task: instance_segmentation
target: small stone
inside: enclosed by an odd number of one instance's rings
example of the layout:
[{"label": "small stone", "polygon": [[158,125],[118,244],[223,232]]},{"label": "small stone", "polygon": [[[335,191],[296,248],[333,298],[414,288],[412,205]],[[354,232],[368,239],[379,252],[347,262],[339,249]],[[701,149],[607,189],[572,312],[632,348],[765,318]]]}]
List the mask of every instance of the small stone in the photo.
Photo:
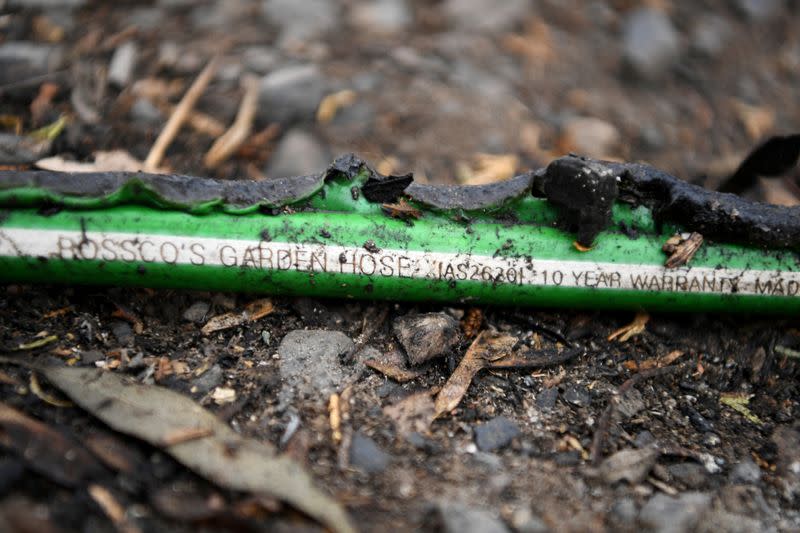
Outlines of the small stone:
[{"label": "small stone", "polygon": [[692,28],[690,39],[692,50],[706,57],[713,58],[723,51],[729,39],[732,35],[732,29],[726,18],[716,15],[701,15],[695,22]]},{"label": "small stone", "polygon": [[[56,45],[47,45],[24,41],[14,41],[0,44],[0,85],[5,85],[39,77],[54,71],[61,66],[63,59],[63,48]],[[26,88],[26,93],[31,90]]]},{"label": "small stone", "polygon": [[508,446],[514,438],[521,434],[518,426],[511,420],[503,416],[499,416],[485,423],[474,427],[475,441],[477,446],[481,451],[488,452],[497,450]]},{"label": "small stone", "polygon": [[542,519],[534,514],[529,507],[524,507],[515,511],[511,519],[511,524],[517,533],[547,533],[551,530]]},{"label": "small stone", "polygon": [[379,473],[385,470],[391,461],[391,456],[382,450],[372,439],[360,432],[355,432],[352,437],[349,453],[349,456],[351,465],[362,470],[367,473],[372,474]]},{"label": "small stone", "polygon": [[734,0],[735,7],[748,18],[754,21],[762,22],[773,18],[780,14],[782,7],[785,3],[783,0]]},{"label": "small stone", "polygon": [[39,9],[76,9],[84,6],[87,0],[8,0],[5,7],[16,8]]},{"label": "small stone", "polygon": [[261,74],[265,74],[274,68],[278,65],[279,58],[278,54],[273,48],[266,46],[253,46],[244,50],[242,56],[242,61],[246,70]]},{"label": "small stone", "polygon": [[409,361],[412,365],[421,364],[436,357],[446,355],[459,340],[459,323],[452,317],[444,313],[427,313],[429,314],[408,315],[397,318],[394,322],[393,327],[395,335],[407,353]]},{"label": "small stone", "polygon": [[631,498],[623,498],[613,503],[610,510],[610,516],[613,526],[621,530],[632,530],[636,520],[638,512],[635,501]]},{"label": "small stone", "polygon": [[539,392],[536,397],[536,403],[539,408],[543,410],[552,410],[555,406],[556,401],[558,397],[559,392],[557,387],[552,387],[550,388],[546,388]]},{"label": "small stone", "polygon": [[634,443],[638,448],[643,448],[652,444],[656,442],[656,438],[650,431],[646,430],[642,430],[635,436]]},{"label": "small stone", "polygon": [[563,128],[561,144],[569,149],[567,151],[595,158],[607,157],[615,152],[621,137],[616,127],[601,119],[590,117],[577,117],[567,121]]},{"label": "small stone", "polygon": [[198,324],[204,322],[210,309],[210,304],[203,301],[197,301],[184,311],[182,318],[186,321]]},{"label": "small stone", "polygon": [[152,125],[161,123],[163,119],[161,112],[148,98],[138,98],[131,107],[130,114],[132,120],[141,124],[148,125]]},{"label": "small stone", "polygon": [[211,397],[217,405],[222,405],[234,402],[236,399],[236,393],[235,389],[224,387],[218,387],[214,389]]},{"label": "small stone", "polygon": [[138,47],[134,42],[128,41],[117,47],[112,57],[108,71],[108,78],[109,82],[119,88],[125,87],[130,83],[136,64],[138,53]]},{"label": "small stone", "polygon": [[132,328],[127,322],[118,321],[111,324],[111,330],[120,345],[124,346],[128,346],[132,344],[134,340],[134,334]]},{"label": "small stone", "polygon": [[326,82],[319,68],[312,64],[304,64],[283,67],[268,74],[261,79],[260,86],[260,97],[259,117],[266,122],[279,122],[284,124],[295,121],[309,121],[314,119],[319,104],[326,92]]},{"label": "small stone", "polygon": [[504,0],[500,2],[493,0],[447,0],[443,5],[444,14],[454,25],[463,30],[473,30],[489,32],[501,32],[510,30],[519,25],[532,13],[532,4],[530,0]]},{"label": "small stone", "polygon": [[317,174],[323,171],[330,163],[332,158],[327,148],[311,134],[299,129],[293,129],[286,133],[276,147],[265,170],[266,175],[270,178],[277,178]]},{"label": "small stone", "polygon": [[652,496],[641,510],[639,516],[639,522],[642,527],[658,533],[687,533],[695,527],[704,513],[710,508],[712,498],[710,494],[695,492],[686,492],[676,497],[672,497],[662,493]]},{"label": "small stone", "polygon": [[0,133],[0,165],[25,165],[33,163],[48,154],[51,148],[51,143],[48,141],[39,141],[26,136],[20,136],[8,133]]},{"label": "small stone", "polygon": [[160,66],[171,68],[175,66],[179,61],[181,57],[181,49],[177,43],[169,41],[165,41],[160,44],[158,50],[158,62]]},{"label": "small stone", "polygon": [[286,397],[295,391],[303,395],[324,401],[357,370],[353,367],[345,367],[339,359],[353,349],[353,341],[342,332],[321,330],[295,330],[286,334],[278,348],[280,373],[285,385],[282,395]]},{"label": "small stone", "polygon": [[98,350],[88,350],[80,352],[80,359],[82,363],[89,365],[93,365],[97,362],[105,359],[105,354]]},{"label": "small stone", "polygon": [[191,381],[191,392],[195,393],[204,394],[217,387],[221,384],[223,377],[223,370],[218,364],[214,364],[200,376]]},{"label": "small stone", "polygon": [[617,411],[626,419],[631,418],[646,408],[641,392],[636,389],[630,389],[620,397],[617,407]]},{"label": "small stone", "polygon": [[262,4],[262,14],[280,30],[280,40],[284,42],[291,41],[305,41],[335,29],[339,23],[339,12],[338,3],[327,0],[265,0]]},{"label": "small stone", "polygon": [[359,3],[351,8],[350,21],[355,26],[369,32],[388,34],[400,32],[410,25],[412,21],[412,14],[406,0],[373,0]]},{"label": "small stone", "polygon": [[649,8],[641,8],[632,12],[624,22],[623,37],[623,55],[627,63],[640,78],[648,80],[655,80],[662,76],[676,61],[680,53],[679,38],[668,16],[660,10]]},{"label": "small stone", "polygon": [[655,464],[659,454],[653,447],[639,449],[628,449],[619,451],[604,460],[600,467],[600,474],[607,483],[612,484],[624,480],[633,485],[640,483],[645,479]]},{"label": "small stone", "polygon": [[575,383],[566,384],[562,397],[568,403],[577,407],[581,407],[589,405],[591,402],[591,395],[585,386]]},{"label": "small stone", "polygon": [[731,483],[738,484],[750,484],[755,485],[760,482],[762,473],[760,468],[753,460],[746,458],[745,460],[735,465],[731,471],[729,479]]},{"label": "small stone", "polygon": [[499,519],[493,514],[488,511],[454,502],[444,501],[440,501],[437,506],[438,510],[438,514],[441,521],[440,528],[443,533],[510,533],[508,527]]},{"label": "small stone", "polygon": [[694,530],[695,533],[761,533],[774,532],[775,528],[770,528],[756,519],[742,514],[728,512],[721,509],[715,508],[703,515],[700,522]]},{"label": "small stone", "polygon": [[673,480],[690,489],[698,489],[703,487],[707,481],[707,475],[705,467],[699,464],[693,463],[677,463],[668,466],[667,470]]}]

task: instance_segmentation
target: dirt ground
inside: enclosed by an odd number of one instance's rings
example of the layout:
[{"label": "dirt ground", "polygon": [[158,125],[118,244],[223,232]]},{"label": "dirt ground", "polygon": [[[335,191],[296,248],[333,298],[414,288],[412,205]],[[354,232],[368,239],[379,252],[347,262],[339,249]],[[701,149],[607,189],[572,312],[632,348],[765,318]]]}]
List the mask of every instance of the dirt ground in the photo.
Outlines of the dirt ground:
[{"label": "dirt ground", "polygon": [[[608,337],[634,320],[634,313],[425,305],[281,298],[258,303],[265,295],[112,288],[8,285],[0,289],[0,342],[4,353],[34,361],[108,370],[188,395],[244,436],[274,447],[308,469],[316,485],[344,506],[359,530],[538,531],[800,531],[799,325],[797,318],[710,314],[638,314],[645,327],[624,341]],[[420,182],[476,184],[504,179],[570,151],[618,160],[640,160],[712,189],[754,145],[769,135],[800,132],[800,5],[790,1],[706,0],[702,2],[626,1],[336,0],[88,2],[10,0],[0,7],[0,113],[4,135],[23,135],[68,116],[64,130],[48,146],[2,155],[1,165],[28,166],[45,157],[92,163],[99,151],[122,150],[142,162],[186,89],[216,52],[222,65],[199,101],[192,123],[180,130],[161,165],[179,173],[233,179],[262,179],[320,171],[337,153],[354,152],[386,172],[413,172]],[[72,405],[37,372],[14,364],[0,366],[0,528],[23,531],[319,530],[322,526],[274,499],[228,488],[179,463],[158,446],[113,430],[93,415]],[[485,370],[477,375],[456,409],[428,425],[418,423],[469,348],[486,330],[548,354],[575,353],[561,364],[530,370]],[[249,142],[213,169],[203,156],[237,114],[247,73],[258,79],[258,109]],[[411,316],[430,314],[447,325],[441,356],[419,367],[407,367],[401,331]],[[799,173],[761,184],[747,196],[794,205]],[[204,328],[215,316],[239,313],[251,303],[271,306],[261,319],[217,331]],[[339,400],[340,427],[332,427],[331,395]],[[387,377],[386,367],[405,371],[400,380]],[[365,365],[369,359],[384,364],[384,372]],[[6,408],[30,417],[21,424]]]}]

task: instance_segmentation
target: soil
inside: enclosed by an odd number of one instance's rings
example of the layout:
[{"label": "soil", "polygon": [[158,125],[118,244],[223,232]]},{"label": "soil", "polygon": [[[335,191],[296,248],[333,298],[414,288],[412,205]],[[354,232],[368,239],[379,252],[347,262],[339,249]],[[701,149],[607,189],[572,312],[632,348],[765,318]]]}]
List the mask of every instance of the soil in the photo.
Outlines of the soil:
[{"label": "soil", "polygon": [[[274,310],[259,320],[205,335],[201,329],[211,316],[240,311],[262,295],[141,289],[6,285],[0,288],[0,342],[5,353],[36,362],[101,367],[189,395],[243,435],[271,444],[306,467],[320,487],[345,506],[360,531],[457,529],[454,514],[478,510],[490,526],[518,531],[657,530],[800,530],[799,425],[800,325],[796,318],[714,314],[654,315],[625,342],[608,337],[634,319],[633,313],[452,306],[273,298]],[[89,2],[75,9],[31,7],[19,1],[0,20],[1,42],[31,41],[59,48],[64,60],[57,70],[0,87],[0,114],[18,118],[25,133],[68,113],[73,120],[48,153],[88,162],[96,150],[123,149],[143,161],[168,115],[149,123],[134,119],[137,80],[180,81],[184,90],[222,43],[225,66],[197,107],[225,125],[232,121],[241,97],[239,74],[255,68],[246,59],[260,50],[273,69],[309,62],[321,68],[326,94],[353,88],[357,98],[327,123],[297,114],[277,119],[259,113],[255,133],[277,123],[281,133],[240,152],[216,170],[203,167],[203,156],[216,137],[185,126],[167,152],[165,163],[175,173],[234,179],[263,179],[291,130],[308,132],[322,153],[354,152],[387,173],[414,172],[417,182],[482,183],[487,154],[513,158],[510,171],[489,167],[489,180],[507,177],[584,146],[570,129],[574,119],[593,117],[593,157],[646,162],[691,182],[714,188],[755,144],[770,135],[800,132],[800,11],[794,3],[777,1],[767,16],[748,10],[746,1],[664,2],[535,2],[506,22],[478,24],[456,14],[482,2],[400,2],[411,17],[397,29],[377,31],[355,15],[362,1],[341,1],[330,29],[299,29],[301,39],[283,33],[258,2]],[[28,368],[0,366],[0,400],[80,444],[100,435],[115,440],[114,457],[134,458],[140,469],[106,467],[75,483],[59,478],[57,464],[69,459],[12,446],[0,427],[0,525],[44,530],[319,530],[313,521],[278,502],[214,485],[171,459],[159,448],[115,432],[80,408],[57,406],[65,397]],[[579,355],[562,364],[538,369],[485,370],[477,375],[456,409],[434,421],[428,431],[405,432],[393,407],[442,388],[480,331],[497,330],[545,354],[579,348]],[[331,431],[328,394],[286,395],[279,350],[283,337],[295,330],[337,330],[356,342],[357,349],[336,363],[350,379],[335,389],[345,402],[340,440]],[[395,327],[398,318],[435,311],[459,321],[458,341],[404,384],[364,365],[365,354],[391,362],[406,361]],[[645,74],[626,64],[623,32],[633,13],[646,4],[670,20],[678,42],[672,63]],[[105,85],[103,75],[117,47],[133,40],[139,51],[131,79],[120,86]],[[796,168],[784,181],[761,182],[744,194],[793,204]],[[89,489],[104,486],[119,503],[124,519],[101,507]],[[40,112],[31,107],[44,79],[55,82],[59,92]],[[81,87],[100,118],[92,125],[74,104],[75,87]],[[704,48],[698,34],[722,26],[727,37],[715,51]],[[627,450],[648,465],[643,474],[614,453]],[[168,82],[152,100],[176,104],[183,92],[165,93]],[[54,335],[52,342],[19,352],[18,346]],[[220,400],[217,389],[234,389],[235,401]],[[686,502],[699,494],[706,498],[695,513]],[[178,59],[164,58],[171,45],[180,51]],[[309,381],[322,370],[309,363]],[[659,506],[665,494],[674,507]]]}]

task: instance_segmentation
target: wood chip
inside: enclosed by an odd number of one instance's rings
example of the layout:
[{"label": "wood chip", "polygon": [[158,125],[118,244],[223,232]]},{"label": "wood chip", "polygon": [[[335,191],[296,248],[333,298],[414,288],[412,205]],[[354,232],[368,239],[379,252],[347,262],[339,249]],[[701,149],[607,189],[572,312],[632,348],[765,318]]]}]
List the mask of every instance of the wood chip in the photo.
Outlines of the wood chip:
[{"label": "wood chip", "polygon": [[270,314],[274,311],[274,305],[270,299],[259,299],[248,304],[241,313],[227,313],[213,317],[202,327],[201,332],[205,335],[209,335],[215,332],[239,326],[248,322],[253,322],[262,318]]},{"label": "wood chip", "polygon": [[666,268],[676,268],[688,264],[702,245],[703,241],[703,236],[699,233],[693,232],[688,234],[676,234],[669,238],[666,243],[662,246],[662,250],[669,255],[665,263]]},{"label": "wood chip", "polygon": [[244,94],[234,122],[228,130],[216,140],[205,156],[204,163],[206,167],[215,168],[225,161],[242,146],[251,134],[253,123],[258,107],[259,86],[258,79],[248,75],[243,81],[244,89]]},{"label": "wood chip", "polygon": [[327,124],[334,118],[339,109],[352,105],[357,100],[357,92],[347,89],[325,96],[320,103],[316,115],[317,121],[321,124]]},{"label": "wood chip", "polygon": [[425,374],[427,370],[421,369],[417,369],[411,370],[394,364],[373,359],[368,359],[364,363],[367,367],[371,368],[392,379],[400,383],[405,383],[413,380]]},{"label": "wood chip", "polygon": [[607,339],[609,341],[617,340],[620,342],[625,342],[635,336],[640,334],[644,331],[650,317],[648,313],[640,310],[636,315],[634,319],[631,323],[616,330],[609,335]]}]

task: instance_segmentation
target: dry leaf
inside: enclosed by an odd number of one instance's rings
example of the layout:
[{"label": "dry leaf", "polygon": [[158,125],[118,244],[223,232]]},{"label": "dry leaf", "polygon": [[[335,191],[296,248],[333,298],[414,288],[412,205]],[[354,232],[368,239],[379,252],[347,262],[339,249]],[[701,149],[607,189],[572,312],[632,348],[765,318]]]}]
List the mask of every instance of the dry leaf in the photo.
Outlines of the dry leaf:
[{"label": "dry leaf", "polygon": [[314,486],[311,477],[294,461],[278,455],[269,443],[243,437],[188,397],[163,387],[143,385],[125,377],[95,369],[59,367],[45,367],[41,373],[79,405],[115,430],[141,439],[155,446],[161,446],[165,439],[178,430],[189,427],[206,429],[213,434],[164,448],[165,452],[198,474],[227,489],[269,495],[287,502],[336,531],[349,533],[355,531],[343,509],[339,504]]},{"label": "dry leaf", "polygon": [[479,335],[468,349],[465,355],[436,398],[435,405],[435,418],[453,410],[458,405],[468,389],[475,375],[492,361],[496,360],[511,354],[513,347],[517,342],[517,338],[509,335],[486,330]]},{"label": "dry leaf", "polygon": [[373,359],[368,359],[364,363],[367,367],[371,368],[392,379],[400,383],[411,381],[425,374],[426,370],[417,369],[413,370],[407,369],[394,364]]},{"label": "dry leaf", "polygon": [[322,99],[319,105],[316,116],[317,120],[320,124],[327,124],[333,119],[340,108],[352,105],[357,100],[357,93],[352,90],[344,90],[328,95]]},{"label": "dry leaf", "polygon": [[636,315],[633,321],[629,324],[613,332],[608,336],[607,340],[610,341],[617,339],[621,342],[625,342],[631,338],[643,332],[649,320],[649,314],[643,311],[639,311]]},{"label": "dry leaf", "polygon": [[94,153],[95,162],[79,162],[66,160],[59,156],[50,157],[38,160],[35,164],[40,169],[53,171],[72,172],[100,172],[123,171],[136,172],[142,170],[143,166],[142,162],[137,160],[126,151],[122,150],[115,150],[106,152],[100,151]]},{"label": "dry leaf", "polygon": [[252,322],[271,314],[274,310],[274,305],[270,299],[259,299],[248,304],[241,313],[227,313],[213,317],[205,324],[201,330],[204,335],[209,335],[215,332],[235,327],[243,324],[247,322]]}]

